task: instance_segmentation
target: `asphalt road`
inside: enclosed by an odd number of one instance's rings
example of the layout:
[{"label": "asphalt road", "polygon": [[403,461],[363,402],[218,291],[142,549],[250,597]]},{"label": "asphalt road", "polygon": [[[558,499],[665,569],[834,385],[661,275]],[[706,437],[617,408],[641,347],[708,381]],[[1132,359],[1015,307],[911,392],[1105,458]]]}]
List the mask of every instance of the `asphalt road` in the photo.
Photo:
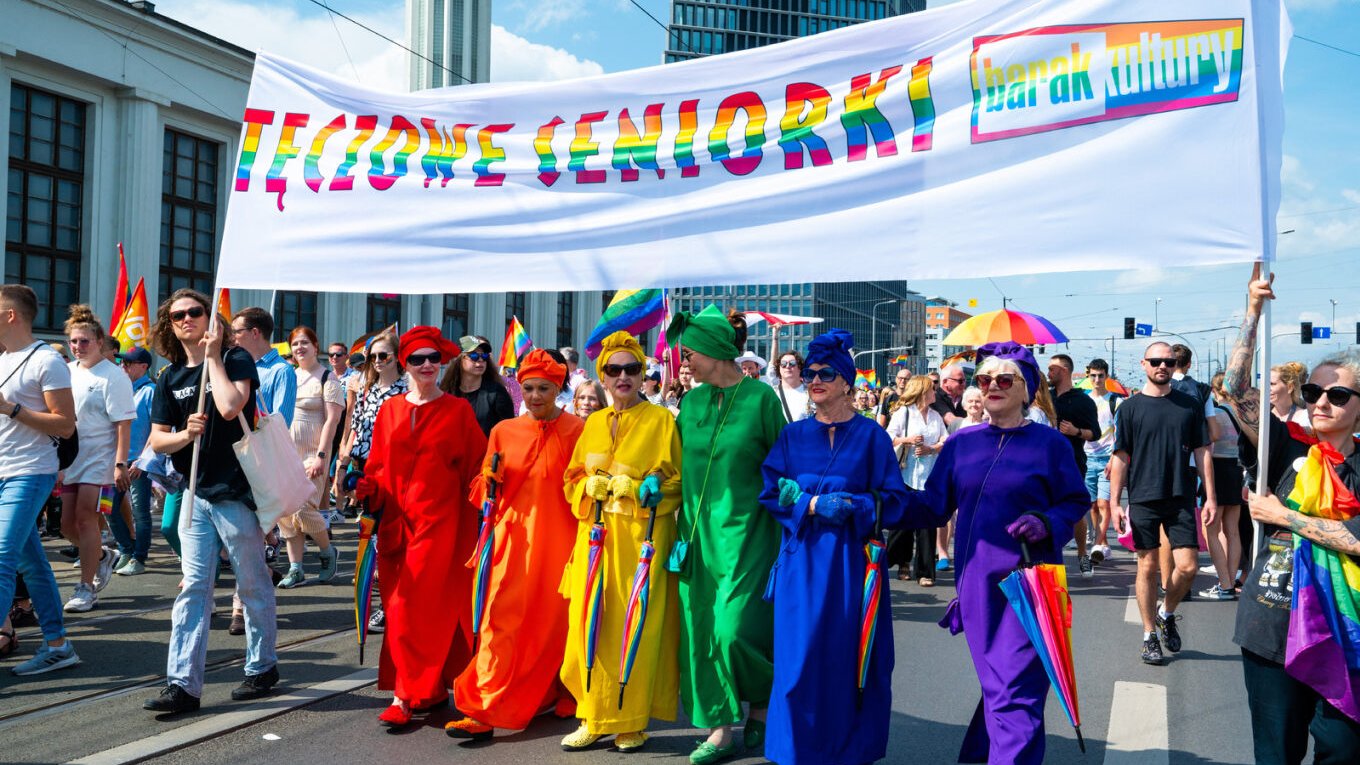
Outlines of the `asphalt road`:
[{"label": "asphalt road", "polygon": [[[338,529],[342,576],[330,584],[315,584],[279,593],[280,686],[278,696],[253,704],[231,703],[228,693],[240,681],[243,638],[226,635],[231,580],[228,573],[216,595],[223,616],[214,621],[203,710],[171,720],[157,719],[139,706],[163,681],[169,611],[179,572],[167,549],[156,546],[149,574],[132,578],[115,577],[93,613],[71,617],[67,628],[84,662],[80,667],[33,678],[0,677],[0,760],[7,763],[140,762],[204,764],[282,761],[292,765],[442,761],[487,763],[671,760],[687,755],[700,735],[683,721],[655,725],[645,751],[627,756],[601,746],[588,755],[562,753],[557,741],[574,728],[574,722],[541,717],[528,730],[474,745],[447,739],[441,727],[453,712],[432,713],[423,724],[395,734],[377,726],[376,716],[390,699],[372,685],[376,643],[370,642],[368,668],[359,667],[350,612],[355,526]],[[1086,754],[1079,753],[1073,732],[1052,695],[1047,710],[1049,763],[1251,763],[1251,740],[1237,648],[1230,641],[1235,604],[1194,601],[1182,607],[1185,649],[1162,667],[1144,666],[1139,659],[1141,631],[1130,603],[1133,563],[1130,555],[1117,553],[1090,581],[1072,577],[1076,658]],[[935,626],[954,590],[947,575],[933,589],[892,581],[892,614],[897,655],[888,763],[953,763],[979,693],[965,641]],[[6,665],[30,656],[38,639],[36,628],[20,630],[21,649]],[[65,593],[75,576],[68,563],[52,557]],[[308,555],[308,572],[316,571],[315,555]],[[1196,589],[1212,583],[1203,575]],[[736,762],[764,762],[753,756]]]}]

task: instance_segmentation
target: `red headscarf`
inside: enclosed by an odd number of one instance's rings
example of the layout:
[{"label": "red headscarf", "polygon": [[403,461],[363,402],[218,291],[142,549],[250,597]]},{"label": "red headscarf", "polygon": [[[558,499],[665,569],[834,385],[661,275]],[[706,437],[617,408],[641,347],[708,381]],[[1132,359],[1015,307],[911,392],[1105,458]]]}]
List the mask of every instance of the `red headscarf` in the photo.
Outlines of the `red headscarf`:
[{"label": "red headscarf", "polygon": [[549,353],[542,349],[533,349],[522,361],[516,377],[521,382],[531,378],[544,379],[557,385],[559,389],[563,387],[565,381],[567,370],[565,365],[556,361]]},{"label": "red headscarf", "polygon": [[439,329],[432,326],[418,325],[411,328],[401,336],[399,343],[399,360],[405,367],[408,357],[412,352],[421,348],[432,348],[440,352],[442,359],[442,363],[448,363],[459,356],[461,352],[460,347],[444,337]]}]

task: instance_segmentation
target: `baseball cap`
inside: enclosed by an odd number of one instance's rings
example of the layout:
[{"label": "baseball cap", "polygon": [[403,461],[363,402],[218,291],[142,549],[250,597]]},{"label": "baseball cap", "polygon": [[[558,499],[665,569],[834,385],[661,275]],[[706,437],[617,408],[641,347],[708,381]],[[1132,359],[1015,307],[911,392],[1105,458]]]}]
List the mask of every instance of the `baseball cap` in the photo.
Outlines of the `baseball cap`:
[{"label": "baseball cap", "polygon": [[151,355],[145,348],[135,347],[127,351],[120,352],[117,356],[123,363],[137,363],[150,365],[153,360]]}]

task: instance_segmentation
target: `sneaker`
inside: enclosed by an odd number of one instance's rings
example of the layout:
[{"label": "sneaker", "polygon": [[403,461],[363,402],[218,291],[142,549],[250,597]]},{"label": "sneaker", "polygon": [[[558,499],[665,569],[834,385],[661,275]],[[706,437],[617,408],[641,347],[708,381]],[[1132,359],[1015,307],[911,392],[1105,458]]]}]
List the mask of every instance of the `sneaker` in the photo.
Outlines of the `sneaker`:
[{"label": "sneaker", "polygon": [[125,564],[115,569],[114,573],[118,575],[129,576],[139,575],[145,573],[146,567],[144,563],[132,556]]},{"label": "sneaker", "polygon": [[88,612],[94,608],[98,599],[94,589],[90,586],[83,583],[78,583],[71,598],[65,604],[64,611],[75,613]]},{"label": "sneaker", "polygon": [[1161,666],[1164,662],[1164,658],[1160,642],[1156,634],[1144,641],[1141,657],[1143,662],[1147,664]]},{"label": "sneaker", "polygon": [[70,560],[78,560],[79,556],[79,552],[77,547],[73,545],[69,545],[58,549],[57,551],[60,556]]},{"label": "sneaker", "polygon": [[134,557],[132,555],[124,553],[119,553],[113,565],[113,569],[115,573]]},{"label": "sneaker", "polygon": [[1100,551],[1103,560],[1109,560],[1112,556],[1112,550],[1107,544],[1102,544],[1094,547]]},{"label": "sneaker", "polygon": [[301,585],[305,580],[305,575],[300,567],[291,567],[287,573],[277,584],[277,588],[291,589]]},{"label": "sneaker", "polygon": [[1198,571],[1202,574],[1217,574],[1217,568],[1212,564],[1199,567]]},{"label": "sneaker", "polygon": [[1094,566],[1101,564],[1105,558],[1105,553],[1100,545],[1095,545],[1090,548],[1089,562]]},{"label": "sneaker", "polygon": [[1080,576],[1085,579],[1093,578],[1093,564],[1090,556],[1080,556],[1078,560]]},{"label": "sneaker", "polygon": [[174,714],[195,711],[200,708],[200,699],[191,695],[183,687],[169,682],[156,698],[146,700],[143,704],[143,709],[159,713]]},{"label": "sneaker", "polygon": [[937,562],[935,567],[937,571],[947,571],[951,569],[951,560],[947,557],[941,557]]},{"label": "sneaker", "polygon": [[252,675],[247,675],[239,687],[233,690],[231,696],[234,701],[247,701],[262,698],[270,694],[273,687],[277,684],[280,677],[276,665],[263,673]]},{"label": "sneaker", "polygon": [[328,517],[328,523],[332,526],[341,525],[345,523],[346,519],[343,513],[336,509],[332,509]]},{"label": "sneaker", "polygon": [[40,674],[77,665],[82,663],[71,643],[68,641],[60,647],[56,648],[43,644],[32,658],[14,667],[11,672],[17,676],[28,676]]},{"label": "sneaker", "polygon": [[265,545],[265,554],[266,562],[271,564],[276,560],[277,554],[277,547],[274,545]]},{"label": "sneaker", "polygon": [[118,556],[116,552],[108,547],[104,547],[101,551],[101,555],[93,582],[95,592],[99,592],[106,587],[110,579],[114,568],[114,564]]},{"label": "sneaker", "polygon": [[336,576],[339,557],[338,549],[332,545],[328,550],[319,552],[319,556],[321,563],[318,579],[321,582],[328,582]]},{"label": "sneaker", "polygon": [[1182,645],[1182,640],[1177,628],[1176,624],[1181,618],[1174,614],[1168,614],[1165,618],[1158,616],[1157,621],[1157,625],[1161,632],[1166,644],[1167,649],[1174,653],[1180,652]]},{"label": "sneaker", "polygon": [[380,634],[384,632],[385,628],[385,616],[384,611],[380,608],[375,608],[371,614],[368,625],[368,632]]},{"label": "sneaker", "polygon": [[1215,583],[1211,588],[1206,589],[1199,592],[1199,597],[1212,601],[1227,601],[1236,600],[1237,596],[1232,588],[1225,589]]}]

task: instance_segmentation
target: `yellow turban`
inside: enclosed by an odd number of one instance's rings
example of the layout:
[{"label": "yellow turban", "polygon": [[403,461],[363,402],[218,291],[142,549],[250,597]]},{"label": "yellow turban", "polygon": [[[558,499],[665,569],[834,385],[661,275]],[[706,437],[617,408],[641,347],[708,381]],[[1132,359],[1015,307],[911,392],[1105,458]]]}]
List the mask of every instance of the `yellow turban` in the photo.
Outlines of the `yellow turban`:
[{"label": "yellow turban", "polygon": [[619,352],[625,352],[631,355],[639,363],[646,363],[646,355],[638,341],[631,335],[624,331],[618,331],[608,336],[603,340],[600,353],[596,359],[596,367],[597,377],[604,378],[603,368],[613,354]]}]

